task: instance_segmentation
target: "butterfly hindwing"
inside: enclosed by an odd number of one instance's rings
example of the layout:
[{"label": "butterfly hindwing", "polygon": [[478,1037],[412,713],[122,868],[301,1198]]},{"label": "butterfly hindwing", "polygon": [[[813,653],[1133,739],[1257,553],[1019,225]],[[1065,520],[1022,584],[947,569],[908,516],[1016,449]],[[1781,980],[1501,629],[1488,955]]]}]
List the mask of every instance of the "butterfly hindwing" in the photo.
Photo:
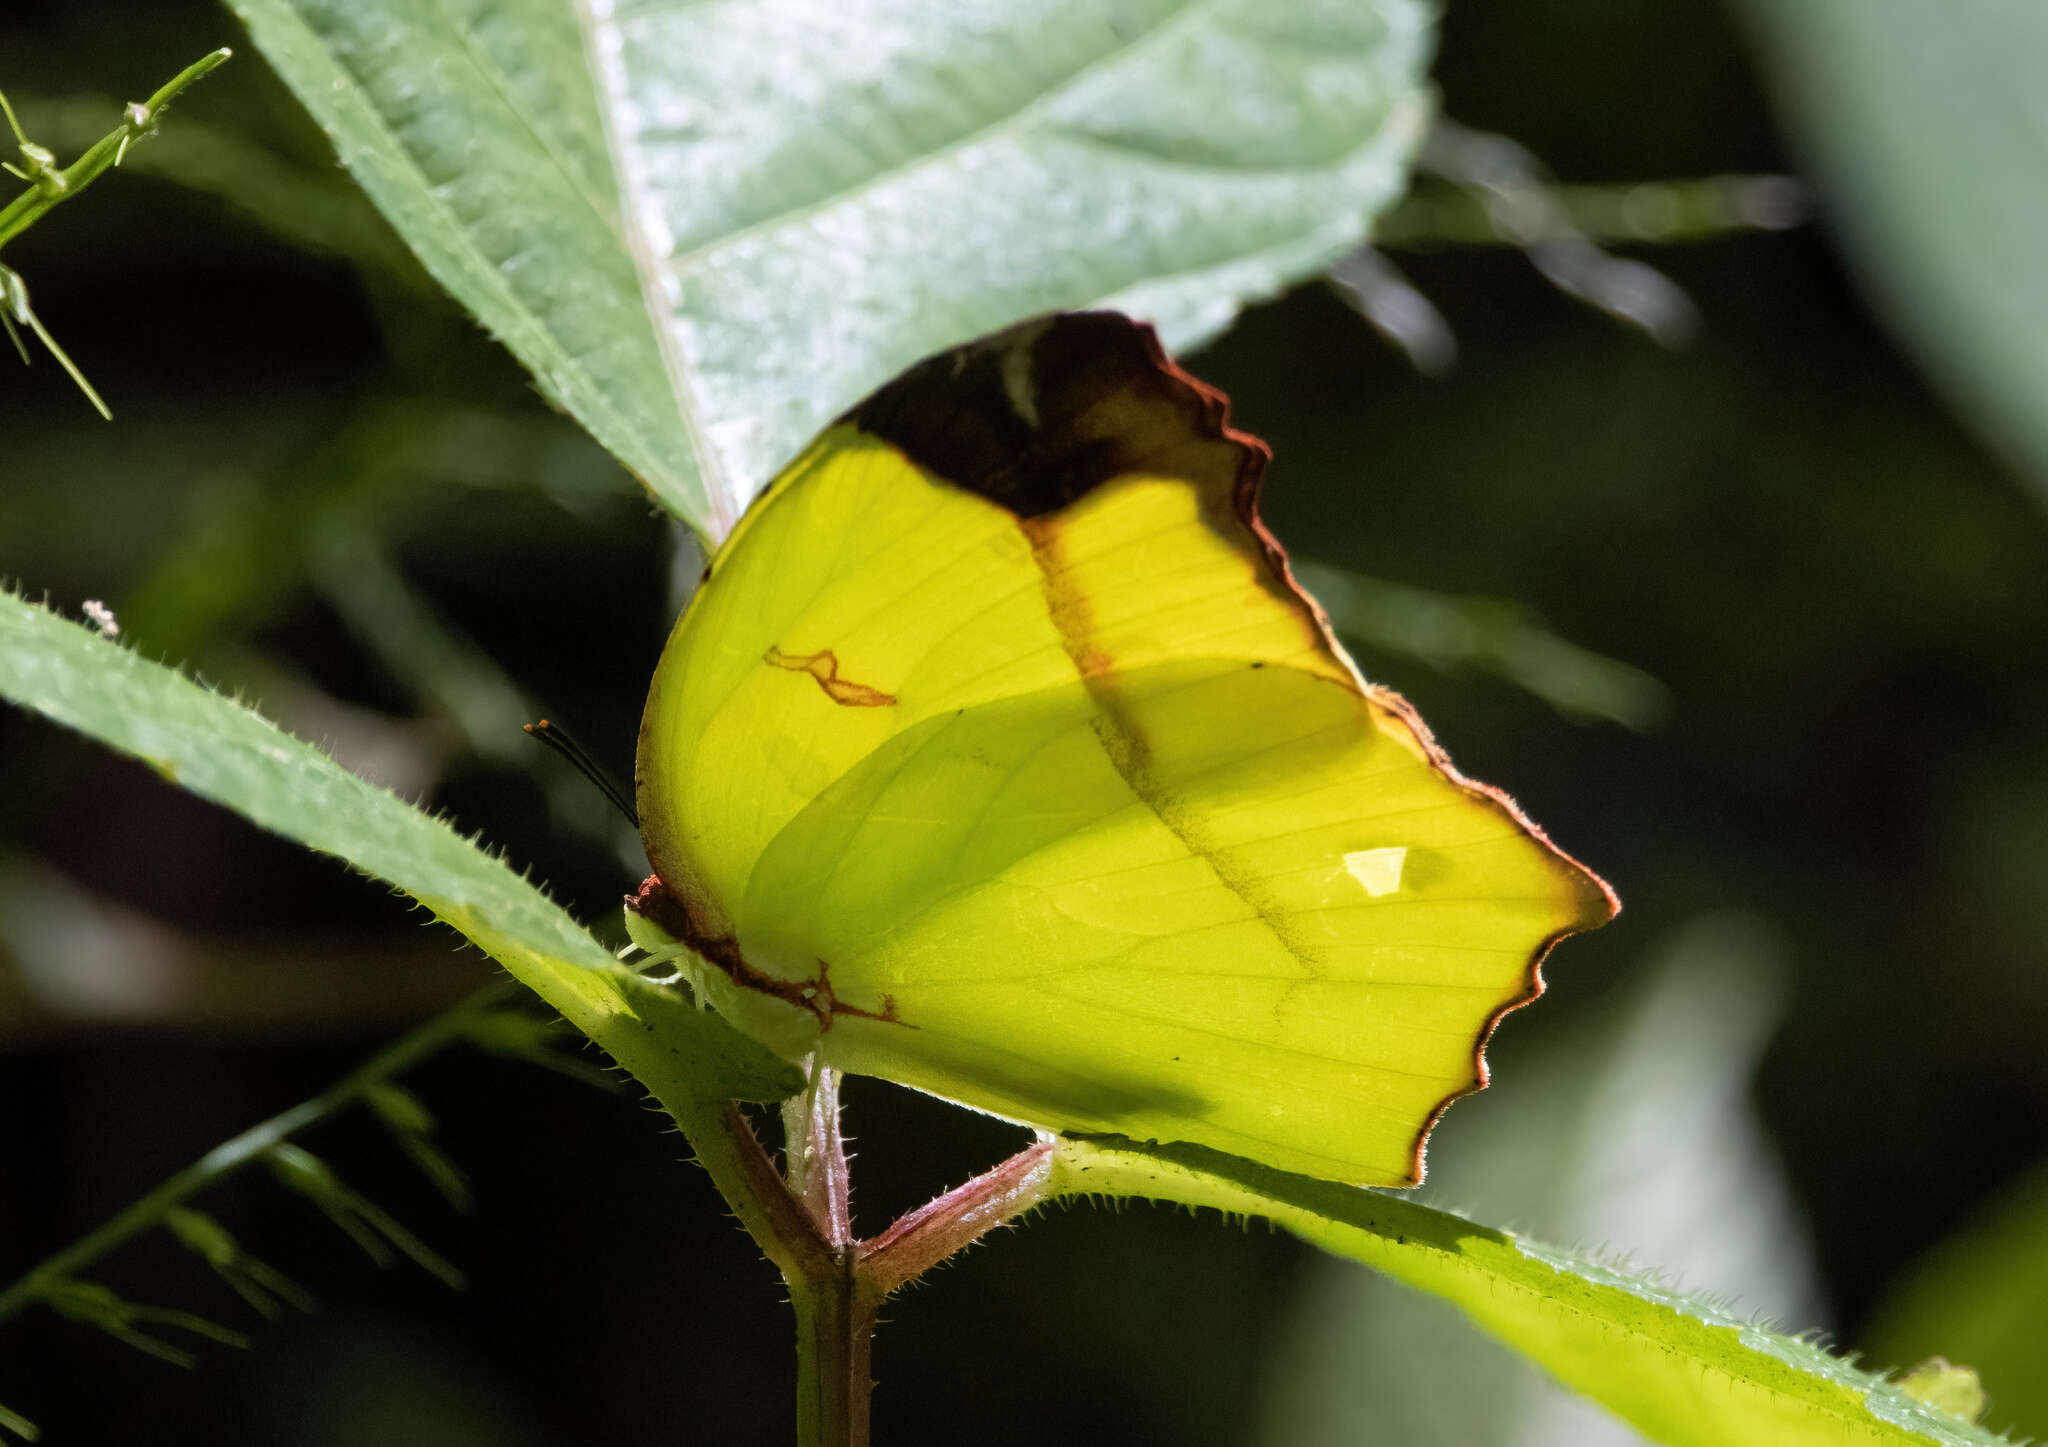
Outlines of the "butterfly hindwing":
[{"label": "butterfly hindwing", "polygon": [[713,1000],[773,1043],[1048,1128],[1194,1141],[1327,1178],[1394,1184],[1416,1179],[1426,1130],[1447,1101],[1481,1082],[1483,1039],[1500,1014],[1538,989],[1537,962],[1551,940],[1612,914],[1605,886],[1554,850],[1503,798],[1457,777],[1401,701],[1361,683],[1253,512],[1264,447],[1226,427],[1221,399],[1165,362],[1146,328],[1107,314],[1073,314],[1030,324],[915,368],[830,430],[759,501],[721,553],[665,653],[643,726],[639,778],[650,858],[714,971]]}]

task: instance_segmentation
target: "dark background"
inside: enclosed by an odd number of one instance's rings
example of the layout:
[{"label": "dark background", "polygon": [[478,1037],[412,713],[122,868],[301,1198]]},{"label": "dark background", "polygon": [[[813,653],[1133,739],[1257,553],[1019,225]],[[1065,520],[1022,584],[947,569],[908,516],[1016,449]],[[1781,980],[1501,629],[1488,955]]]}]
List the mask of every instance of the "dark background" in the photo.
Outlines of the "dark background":
[{"label": "dark background", "polygon": [[[1758,1102],[1809,1219],[1841,1338],[1849,1345],[1907,1266],[2040,1156],[2048,1124],[2044,980],[2048,530],[2037,505],[1958,428],[1852,292],[1822,225],[1642,253],[1687,288],[1705,320],[1696,344],[1673,354],[1547,288],[1509,248],[1401,257],[1459,334],[1463,363],[1449,380],[1424,380],[1321,285],[1257,309],[1192,364],[1276,450],[1269,517],[1306,555],[1381,579],[1526,603],[1566,639],[1642,667],[1672,690],[1671,718],[1650,734],[1568,720],[1505,681],[1360,650],[1365,670],[1410,694],[1468,774],[1500,783],[1623,895],[1623,918],[1554,957],[1553,1000],[1509,1023],[1496,1063],[1618,989],[1659,936],[1704,910],[1739,905],[1782,930],[1797,967],[1791,1006],[1758,1083]],[[145,649],[249,690],[311,737],[396,739],[440,807],[533,867],[581,917],[609,915],[630,873],[514,747],[480,760],[304,580],[305,522],[366,517],[405,576],[529,695],[624,772],[641,696],[671,615],[669,528],[570,423],[550,418],[513,362],[402,263],[378,269],[280,239],[212,196],[126,171],[8,248],[42,315],[115,409],[102,424],[45,358],[26,371],[0,356],[0,574],[67,608],[105,598]],[[253,1175],[210,1194],[206,1207],[323,1300],[321,1314],[263,1325],[162,1235],[122,1250],[103,1275],[134,1298],[196,1306],[255,1332],[186,1375],[40,1311],[0,1327],[0,1397],[67,1443],[787,1441],[791,1327],[778,1288],[670,1134],[632,1097],[462,1052],[410,1077],[476,1187],[474,1219],[453,1217],[373,1126],[348,1118],[307,1143],[457,1261],[473,1284],[458,1295],[405,1268],[378,1275],[306,1205]],[[273,840],[82,741],[10,711],[0,718],[0,855],[19,922],[51,874],[129,910],[235,986],[57,1011],[32,990],[0,983],[0,1277],[26,1268],[225,1136],[316,1091],[403,1026],[487,976],[380,887]],[[1266,1231],[1144,1209],[1056,1212],[982,1247],[896,1303],[876,1347],[878,1439],[1233,1443],[1249,1430],[1262,1357],[1307,1253]],[[1651,7],[1452,3],[1437,73],[1449,115],[1516,137],[1575,182],[1794,170],[1731,18],[1694,0]],[[187,119],[246,135],[338,188],[318,137],[219,9],[39,1],[0,17],[0,82],[13,95],[138,94],[217,43],[242,54],[180,104],[157,148]],[[866,1228],[1000,1156],[1013,1131],[889,1088],[857,1082],[849,1110]],[[378,452],[472,412],[497,421],[491,461],[407,458],[366,488]]]}]

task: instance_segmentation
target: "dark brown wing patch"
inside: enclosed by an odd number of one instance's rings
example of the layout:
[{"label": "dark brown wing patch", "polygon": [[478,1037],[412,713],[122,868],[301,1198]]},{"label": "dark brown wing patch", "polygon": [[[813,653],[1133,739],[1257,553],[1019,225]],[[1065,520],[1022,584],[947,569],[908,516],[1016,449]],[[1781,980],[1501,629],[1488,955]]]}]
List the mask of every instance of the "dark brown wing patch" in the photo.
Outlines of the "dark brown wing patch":
[{"label": "dark brown wing patch", "polygon": [[1226,399],[1169,362],[1150,328],[1114,312],[1079,312],[1041,317],[925,360],[863,401],[844,419],[892,443],[923,469],[1029,519],[1056,511],[1113,477],[1134,472],[1254,482],[1269,454],[1261,441],[1228,429]]}]

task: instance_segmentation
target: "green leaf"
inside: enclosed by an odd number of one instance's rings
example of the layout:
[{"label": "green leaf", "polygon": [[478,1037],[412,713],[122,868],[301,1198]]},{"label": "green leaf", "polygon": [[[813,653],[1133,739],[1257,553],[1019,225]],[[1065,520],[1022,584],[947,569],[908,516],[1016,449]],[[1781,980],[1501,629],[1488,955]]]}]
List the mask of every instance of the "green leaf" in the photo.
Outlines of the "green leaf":
[{"label": "green leaf", "polygon": [[617,1059],[674,1112],[728,1098],[775,1101],[801,1086],[799,1074],[710,1015],[619,966],[603,947],[528,881],[445,824],[356,776],[241,705],[17,596],[0,593],[0,695],[145,761],[171,781],[286,837],[339,857],[398,887],[462,933]]},{"label": "green leaf", "polygon": [[514,0],[491,6],[464,0],[422,6],[397,0],[230,0],[260,48],[333,140],[342,161],[435,277],[532,371],[545,395],[576,417],[666,504],[687,518],[702,519],[708,505],[664,372],[660,343],[640,304],[638,282],[620,228],[616,186],[572,8],[561,0]]},{"label": "green leaf", "polygon": [[2048,7],[2031,0],[1820,0],[1752,0],[1746,7],[1796,141],[1804,151],[1850,259],[1905,340],[1964,416],[2048,495],[2048,296],[2041,237],[2048,232],[2048,193],[2039,182],[2048,162],[2048,111],[2041,106],[2042,76],[2048,72]]},{"label": "green leaf", "polygon": [[1865,1337],[1872,1360],[1902,1369],[1936,1354],[1976,1369],[1991,1403],[1987,1421],[2001,1429],[2034,1437],[2048,1436],[2048,1378],[2040,1368],[2048,1356],[2048,1164],[2029,1171],[1977,1219],[1933,1249],[1879,1309]]},{"label": "green leaf", "polygon": [[398,1143],[454,1210],[472,1210],[473,1199],[466,1176],[434,1141],[435,1121],[422,1102],[402,1087],[384,1081],[366,1091],[366,1102],[384,1123]]},{"label": "green leaf", "polygon": [[1998,1438],[1946,1416],[1801,1339],[1779,1336],[1642,1275],[1540,1245],[1388,1194],[1289,1175],[1202,1147],[1101,1139],[1062,1139],[1055,1151],[1055,1191],[1061,1195],[1147,1198],[1267,1218],[1318,1246],[1453,1302],[1482,1328],[1658,1441],[1689,1447],[1837,1447],[1841,1444],[1990,1444]]},{"label": "green leaf", "polygon": [[437,1253],[387,1211],[342,1181],[325,1162],[291,1142],[281,1142],[267,1153],[266,1160],[276,1180],[312,1202],[378,1266],[387,1268],[395,1259],[394,1252],[403,1255],[453,1289],[462,1289],[466,1283],[460,1271]]},{"label": "green leaf", "polygon": [[1226,326],[1239,306],[1321,270],[1364,238],[1373,216],[1401,190],[1429,108],[1423,81],[1435,8],[1428,0],[1117,0],[1038,0],[997,8],[871,0],[795,10],[740,4],[455,0],[428,8],[392,0],[231,0],[259,44],[336,142],[342,158],[438,278],[535,371],[540,383],[698,530],[721,537],[751,495],[828,420],[916,358],[1044,309],[1106,304],[1155,319],[1170,346],[1188,347]]}]

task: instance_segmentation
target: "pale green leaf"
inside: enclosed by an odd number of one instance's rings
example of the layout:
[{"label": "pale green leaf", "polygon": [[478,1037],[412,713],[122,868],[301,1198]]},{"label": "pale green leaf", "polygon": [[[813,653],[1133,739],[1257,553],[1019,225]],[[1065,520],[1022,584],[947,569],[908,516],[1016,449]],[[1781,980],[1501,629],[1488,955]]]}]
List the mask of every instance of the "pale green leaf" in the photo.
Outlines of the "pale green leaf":
[{"label": "pale green leaf", "polygon": [[2048,7],[2037,0],[1749,0],[1748,10],[1778,96],[1850,259],[1910,347],[1968,419],[2048,496],[2048,271],[2041,262],[2048,228],[2048,109],[2041,101],[2048,71]]},{"label": "pale green leaf", "polygon": [[1999,1439],[1932,1409],[1801,1339],[1778,1335],[1643,1275],[1543,1246],[1392,1195],[1293,1176],[1201,1147],[1067,1139],[1055,1151],[1055,1191],[1061,1195],[1147,1198],[1265,1217],[1318,1246],[1450,1301],[1485,1330],[1658,1441],[1685,1447],[1816,1447],[1990,1444]]},{"label": "pale green leaf", "polygon": [[1435,7],[1429,0],[1031,0],[999,6],[870,0],[823,6],[677,0],[444,0],[231,0],[261,47],[334,139],[343,159],[433,272],[536,373],[542,385],[698,529],[719,537],[755,491],[824,423],[916,358],[1044,309],[1108,304],[1155,319],[1170,346],[1186,347],[1222,329],[1241,305],[1321,270],[1364,238],[1373,216],[1399,192],[1429,109],[1423,84]]},{"label": "pale green leaf", "polygon": [[435,818],[359,778],[243,706],[19,597],[0,593],[0,695],[148,763],[167,779],[286,837],[341,858],[404,891],[462,933],[605,1049],[671,1108],[727,1098],[778,1100],[801,1085],[796,1072],[719,1021],[619,966],[602,946],[527,880]]}]

